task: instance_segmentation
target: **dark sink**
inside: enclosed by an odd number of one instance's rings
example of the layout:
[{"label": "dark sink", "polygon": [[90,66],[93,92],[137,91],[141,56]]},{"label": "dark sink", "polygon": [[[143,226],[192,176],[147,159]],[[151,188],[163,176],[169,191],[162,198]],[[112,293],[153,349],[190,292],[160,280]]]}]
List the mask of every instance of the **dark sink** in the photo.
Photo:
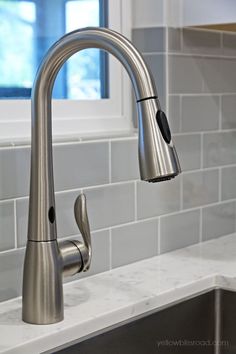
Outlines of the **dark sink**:
[{"label": "dark sink", "polygon": [[128,322],[121,323],[115,328],[108,328],[104,331],[89,338],[83,339],[78,343],[69,344],[62,349],[60,348],[54,349],[53,353],[68,354],[158,354],[236,354],[236,293],[231,291],[216,289],[175,304],[163,309],[147,314],[142,317],[137,317]]}]

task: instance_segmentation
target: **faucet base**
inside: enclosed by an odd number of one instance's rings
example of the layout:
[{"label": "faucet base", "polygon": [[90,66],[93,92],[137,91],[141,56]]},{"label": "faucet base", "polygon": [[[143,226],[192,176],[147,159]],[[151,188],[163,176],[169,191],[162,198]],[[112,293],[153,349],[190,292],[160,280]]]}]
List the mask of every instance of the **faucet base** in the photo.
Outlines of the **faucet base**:
[{"label": "faucet base", "polygon": [[23,307],[22,311],[23,321],[33,324],[52,324],[60,321],[64,319],[63,306],[62,272],[63,264],[57,241],[42,242],[28,241],[26,249],[24,268],[23,287]]}]

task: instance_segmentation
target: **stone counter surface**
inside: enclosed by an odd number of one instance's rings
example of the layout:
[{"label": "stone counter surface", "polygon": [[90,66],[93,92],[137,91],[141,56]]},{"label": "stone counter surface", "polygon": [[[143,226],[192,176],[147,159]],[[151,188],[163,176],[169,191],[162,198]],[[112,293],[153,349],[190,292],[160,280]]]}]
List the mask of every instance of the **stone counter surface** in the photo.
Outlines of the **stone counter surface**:
[{"label": "stone counter surface", "polygon": [[0,353],[33,354],[38,354],[83,337],[97,331],[144,313],[167,305],[198,293],[217,287],[236,290],[236,234],[227,236],[158,256],[142,261],[118,268],[114,270],[69,283],[64,285],[65,318],[62,322],[46,326],[25,324],[21,319],[21,298],[0,303]]}]

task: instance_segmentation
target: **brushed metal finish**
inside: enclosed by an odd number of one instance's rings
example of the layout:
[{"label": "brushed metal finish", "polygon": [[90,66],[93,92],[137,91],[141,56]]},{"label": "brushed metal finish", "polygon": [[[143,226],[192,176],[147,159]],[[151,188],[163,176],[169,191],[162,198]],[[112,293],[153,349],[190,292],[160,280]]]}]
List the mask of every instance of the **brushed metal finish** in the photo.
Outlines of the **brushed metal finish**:
[{"label": "brushed metal finish", "polygon": [[77,198],[74,205],[74,213],[76,221],[77,224],[82,236],[84,243],[82,244],[83,243],[78,244],[78,247],[81,253],[83,262],[83,271],[87,271],[90,267],[92,254],[92,245],[90,231],[89,223],[88,219],[86,202],[86,198],[85,194],[80,194]]},{"label": "brushed metal finish", "polygon": [[23,320],[28,323],[47,324],[54,323],[63,320],[63,300],[62,277],[62,271],[63,267],[61,254],[58,246],[57,241],[41,242],[28,241],[26,250],[24,266],[23,289]]},{"label": "brushed metal finish", "polygon": [[155,310],[111,327],[81,339],[70,344],[66,344],[60,348],[55,348],[46,353],[63,354],[75,354],[79,353],[88,354],[105,354],[103,353],[116,354],[118,353],[127,354],[133,353],[138,354],[226,354],[236,354],[235,320],[236,316],[236,292],[218,289],[206,293],[195,296],[189,299],[185,299],[175,304],[159,310]]},{"label": "brushed metal finish", "polygon": [[91,27],[72,32],[64,36],[49,49],[38,70],[33,87],[31,104],[32,124],[31,171],[28,231],[28,241],[25,259],[23,289],[23,321],[38,324],[47,324],[59,321],[63,318],[62,274],[66,275],[88,270],[91,262],[91,240],[86,207],[86,200],[84,195],[79,196],[75,203],[74,209],[76,221],[81,232],[84,242],[73,241],[69,243],[63,243],[60,250],[57,243],[57,237],[52,154],[52,126],[51,99],[53,86],[58,72],[67,59],[77,52],[87,48],[100,48],[114,55],[123,65],[126,69],[132,82],[138,104],[139,124],[139,158],[141,178],[147,181],[162,181],[176,176],[180,171],[178,158],[172,143],[167,144],[160,131],[156,119],[156,114],[160,106],[157,96],[157,92],[152,75],[139,51],[134,47],[130,41],[117,32],[108,29]]},{"label": "brushed metal finish", "polygon": [[168,144],[164,140],[158,126],[156,119],[156,114],[160,107],[159,99],[151,99],[139,102],[138,101],[139,133],[139,166],[141,179],[147,181],[156,181],[173,177],[179,174],[181,170],[177,154],[172,141]]},{"label": "brushed metal finish", "polygon": [[83,263],[81,254],[79,250],[80,242],[76,240],[67,240],[69,241],[64,241],[59,243],[59,247],[63,262],[63,276],[67,277],[68,276],[72,276],[80,272],[83,266]]}]

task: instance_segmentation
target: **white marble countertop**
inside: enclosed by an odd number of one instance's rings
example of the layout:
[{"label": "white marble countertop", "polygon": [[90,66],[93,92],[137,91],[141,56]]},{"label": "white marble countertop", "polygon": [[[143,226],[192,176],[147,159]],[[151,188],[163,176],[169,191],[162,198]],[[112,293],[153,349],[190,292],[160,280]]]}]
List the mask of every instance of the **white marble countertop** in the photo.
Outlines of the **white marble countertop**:
[{"label": "white marble countertop", "polygon": [[59,323],[46,326],[30,325],[21,321],[21,298],[15,299],[0,304],[0,353],[35,354],[52,349],[63,344],[80,338],[96,331],[115,324],[146,312],[163,306],[200,292],[216,287],[221,287],[236,290],[236,234],[228,236],[189,247],[159,256],[142,261],[91,277],[83,279],[64,285],[65,303],[65,320]]}]

